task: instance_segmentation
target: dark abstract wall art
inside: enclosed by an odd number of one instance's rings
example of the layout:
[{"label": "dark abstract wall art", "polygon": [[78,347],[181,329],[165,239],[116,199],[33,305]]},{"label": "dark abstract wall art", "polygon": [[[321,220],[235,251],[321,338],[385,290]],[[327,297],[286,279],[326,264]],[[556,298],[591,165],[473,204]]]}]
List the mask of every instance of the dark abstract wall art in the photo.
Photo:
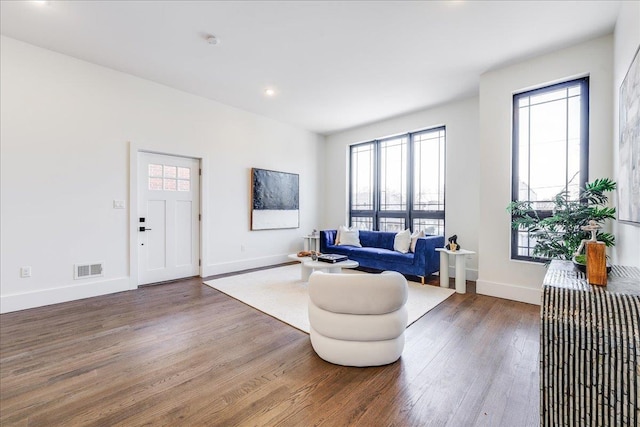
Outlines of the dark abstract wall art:
[{"label": "dark abstract wall art", "polygon": [[634,58],[620,88],[619,157],[618,192],[618,217],[619,221],[640,226],[640,70],[639,47],[635,54]]},{"label": "dark abstract wall art", "polygon": [[252,193],[251,230],[294,228],[299,228],[299,175],[290,173],[262,169],[251,168]]}]

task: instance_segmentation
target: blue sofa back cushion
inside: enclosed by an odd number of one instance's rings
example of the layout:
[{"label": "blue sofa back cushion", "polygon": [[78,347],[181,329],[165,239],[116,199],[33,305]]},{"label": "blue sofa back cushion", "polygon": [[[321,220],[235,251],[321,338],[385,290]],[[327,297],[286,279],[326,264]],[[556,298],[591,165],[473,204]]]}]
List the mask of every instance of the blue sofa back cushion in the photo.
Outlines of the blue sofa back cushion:
[{"label": "blue sofa back cushion", "polygon": [[[387,249],[393,252],[396,233],[394,232],[368,231],[366,230],[359,230],[359,237],[362,247],[369,248],[378,248]],[[325,234],[327,247],[334,246],[336,234],[337,234],[336,230],[322,230]],[[339,245],[340,247],[348,250],[349,246]]]},{"label": "blue sofa back cushion", "polygon": [[394,242],[396,233],[392,232],[388,232],[372,231],[361,230],[359,233],[360,238],[360,242],[363,247],[368,247],[381,248],[390,250],[394,250]]}]

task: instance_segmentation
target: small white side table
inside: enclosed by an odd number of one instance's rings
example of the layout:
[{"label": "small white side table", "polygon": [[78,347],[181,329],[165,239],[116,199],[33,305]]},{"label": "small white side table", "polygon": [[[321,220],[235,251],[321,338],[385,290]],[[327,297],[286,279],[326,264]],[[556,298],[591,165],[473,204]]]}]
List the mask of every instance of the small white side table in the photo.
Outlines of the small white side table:
[{"label": "small white side table", "polygon": [[319,235],[306,235],[308,236],[303,236],[304,242],[304,249],[305,251],[309,251],[313,250],[318,252],[319,250]]},{"label": "small white side table", "polygon": [[451,251],[445,248],[436,248],[436,251],[440,252],[440,286],[448,288],[449,286],[449,256],[455,256],[455,288],[457,293],[466,293],[466,261],[467,255],[472,255],[476,253],[473,251],[461,249],[457,251]]}]

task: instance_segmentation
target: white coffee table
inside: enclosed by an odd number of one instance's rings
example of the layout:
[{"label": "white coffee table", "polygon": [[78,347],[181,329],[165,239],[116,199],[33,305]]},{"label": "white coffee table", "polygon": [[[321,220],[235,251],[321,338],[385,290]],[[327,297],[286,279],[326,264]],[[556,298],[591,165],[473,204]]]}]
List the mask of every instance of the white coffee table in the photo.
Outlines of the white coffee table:
[{"label": "white coffee table", "polygon": [[343,268],[357,268],[359,265],[358,261],[348,260],[335,263],[330,263],[319,261],[314,261],[309,257],[299,257],[295,254],[288,255],[288,258],[301,262],[301,281],[307,282],[311,274],[315,271],[325,271],[329,273],[340,273]]}]

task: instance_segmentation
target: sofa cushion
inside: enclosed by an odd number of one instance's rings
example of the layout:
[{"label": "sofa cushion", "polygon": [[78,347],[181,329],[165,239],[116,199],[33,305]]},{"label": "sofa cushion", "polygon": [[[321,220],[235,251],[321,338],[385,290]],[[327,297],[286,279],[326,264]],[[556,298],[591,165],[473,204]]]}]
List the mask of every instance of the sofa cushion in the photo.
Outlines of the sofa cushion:
[{"label": "sofa cushion", "polygon": [[375,247],[387,249],[393,251],[396,232],[384,232],[376,231],[360,230],[360,241],[363,247]]},{"label": "sofa cushion", "polygon": [[419,237],[425,237],[424,229],[413,233],[411,236],[410,250],[411,252],[415,252],[415,248]]},{"label": "sofa cushion", "polygon": [[338,245],[343,246],[349,246],[360,247],[362,246],[360,242],[359,235],[359,230],[355,229],[351,229],[347,230],[343,228],[340,233],[339,241]]},{"label": "sofa cushion", "polygon": [[336,232],[335,238],[335,242],[332,244],[338,245],[340,244],[340,240],[341,232],[346,230],[346,231],[350,230],[354,230],[357,228],[353,227],[349,227],[345,225],[341,225],[343,226],[339,226]]},{"label": "sofa cushion", "polygon": [[394,239],[394,250],[403,253],[408,253],[411,245],[411,233],[409,229],[406,229],[397,233]]},{"label": "sofa cushion", "polygon": [[[365,247],[361,248],[353,248],[352,252],[357,258],[379,260],[391,263],[413,264],[414,260],[414,253],[408,253],[404,254],[396,251],[381,248]],[[350,256],[346,252],[345,255]]]}]

